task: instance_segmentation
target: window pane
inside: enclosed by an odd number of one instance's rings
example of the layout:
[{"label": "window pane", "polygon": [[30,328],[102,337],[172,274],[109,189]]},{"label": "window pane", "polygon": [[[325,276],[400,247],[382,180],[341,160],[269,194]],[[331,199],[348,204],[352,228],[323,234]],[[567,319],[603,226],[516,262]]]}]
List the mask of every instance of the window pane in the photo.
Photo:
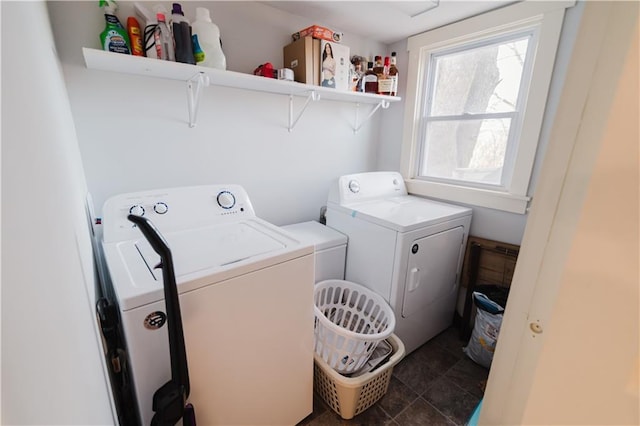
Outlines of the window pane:
[{"label": "window pane", "polygon": [[513,112],[516,107],[529,37],[514,40],[501,42],[453,53],[434,56],[435,74],[435,83],[431,116],[440,116],[501,112]]},{"label": "window pane", "polygon": [[505,185],[502,181],[504,162],[511,119],[502,119],[466,120],[451,120],[428,122],[420,169],[420,176],[441,179],[461,181],[492,185]]}]

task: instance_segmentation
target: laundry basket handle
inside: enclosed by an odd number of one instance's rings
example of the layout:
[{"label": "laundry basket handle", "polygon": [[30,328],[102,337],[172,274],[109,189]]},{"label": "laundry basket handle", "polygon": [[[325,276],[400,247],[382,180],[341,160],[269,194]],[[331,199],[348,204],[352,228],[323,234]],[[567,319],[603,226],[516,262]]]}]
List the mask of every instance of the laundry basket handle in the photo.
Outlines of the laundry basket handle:
[{"label": "laundry basket handle", "polygon": [[[172,257],[170,249],[165,240],[150,220],[140,216],[129,214],[128,219],[138,227],[153,249],[160,257],[162,266],[164,294],[166,308],[171,366],[171,380],[156,391],[153,396],[153,409],[155,413],[151,424],[155,426],[174,425],[185,415],[185,404],[190,392],[190,388],[186,353],[180,308]],[[190,403],[187,409],[187,417],[191,418],[195,425],[195,415],[193,411],[193,407]]]}]

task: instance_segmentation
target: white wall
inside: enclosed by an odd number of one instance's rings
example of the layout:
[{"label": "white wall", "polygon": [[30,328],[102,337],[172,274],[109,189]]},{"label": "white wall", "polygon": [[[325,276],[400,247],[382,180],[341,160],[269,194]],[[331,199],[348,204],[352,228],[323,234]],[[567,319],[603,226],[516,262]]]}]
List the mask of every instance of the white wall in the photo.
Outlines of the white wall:
[{"label": "white wall", "polygon": [[[354,136],[355,104],[323,101],[311,104],[291,134],[286,129],[288,121],[288,97],[227,88],[210,87],[205,90],[195,128],[189,128],[185,83],[85,69],[81,47],[99,48],[98,35],[105,25],[96,1],[84,2],[49,2],[51,21],[67,84],[89,188],[95,200],[98,215],[106,198],[117,193],[174,186],[219,183],[237,183],[246,187],[258,215],[278,225],[318,218],[320,207],[325,204],[330,183],[341,174],[375,170],[379,128],[379,114]],[[270,60],[276,67],[282,67],[282,47],[291,41],[290,34],[315,22],[282,12],[254,2],[182,2],[187,18],[193,19],[196,6],[209,7],[214,22],[219,25],[229,70],[250,73],[260,64]],[[346,33],[343,42],[355,54],[369,55],[375,52],[386,52],[386,47]],[[121,21],[132,13],[132,2],[118,2]],[[300,108],[304,99],[298,98],[295,107]]]},{"label": "white wall", "polygon": [[[45,4],[41,2],[5,2],[0,3],[2,15],[2,356],[2,424],[45,424],[86,425],[114,423],[93,306],[95,302],[95,281],[91,244],[84,204],[86,186],[63,77],[56,56]],[[20,34],[20,43],[16,43],[16,34]]]}]

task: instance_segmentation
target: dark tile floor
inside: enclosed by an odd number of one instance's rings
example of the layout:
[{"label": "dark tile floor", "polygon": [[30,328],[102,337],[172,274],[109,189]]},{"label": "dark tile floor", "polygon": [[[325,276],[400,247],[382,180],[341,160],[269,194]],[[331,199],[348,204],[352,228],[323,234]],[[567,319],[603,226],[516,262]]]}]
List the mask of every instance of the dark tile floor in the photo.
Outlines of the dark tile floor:
[{"label": "dark tile floor", "polygon": [[474,363],[462,352],[462,348],[467,342],[460,340],[457,328],[451,327],[408,355],[395,366],[387,393],[375,404],[364,412],[349,420],[344,420],[318,397],[314,396],[314,411],[298,425],[309,426],[356,425],[395,425],[399,426],[422,425],[465,425],[483,395],[483,387],[488,375],[488,370]]}]

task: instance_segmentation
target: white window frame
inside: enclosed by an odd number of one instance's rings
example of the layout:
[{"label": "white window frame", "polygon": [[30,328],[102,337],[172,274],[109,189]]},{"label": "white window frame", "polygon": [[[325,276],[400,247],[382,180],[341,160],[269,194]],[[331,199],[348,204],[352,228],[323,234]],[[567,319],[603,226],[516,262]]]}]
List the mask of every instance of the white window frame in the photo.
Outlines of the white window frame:
[{"label": "white window frame", "polygon": [[[527,194],[535,157],[564,16],[565,9],[574,5],[574,1],[549,2],[525,1],[408,38],[409,57],[404,128],[401,159],[401,170],[410,193],[419,195],[522,214],[526,212],[531,197]],[[522,84],[522,107],[516,129],[518,144],[510,186],[503,188],[488,188],[462,182],[442,182],[417,177],[418,173],[424,122],[422,118],[429,90],[428,65],[431,61],[431,55],[460,46],[469,45],[488,39],[531,30],[538,37],[534,47],[531,77],[528,83]]]}]

